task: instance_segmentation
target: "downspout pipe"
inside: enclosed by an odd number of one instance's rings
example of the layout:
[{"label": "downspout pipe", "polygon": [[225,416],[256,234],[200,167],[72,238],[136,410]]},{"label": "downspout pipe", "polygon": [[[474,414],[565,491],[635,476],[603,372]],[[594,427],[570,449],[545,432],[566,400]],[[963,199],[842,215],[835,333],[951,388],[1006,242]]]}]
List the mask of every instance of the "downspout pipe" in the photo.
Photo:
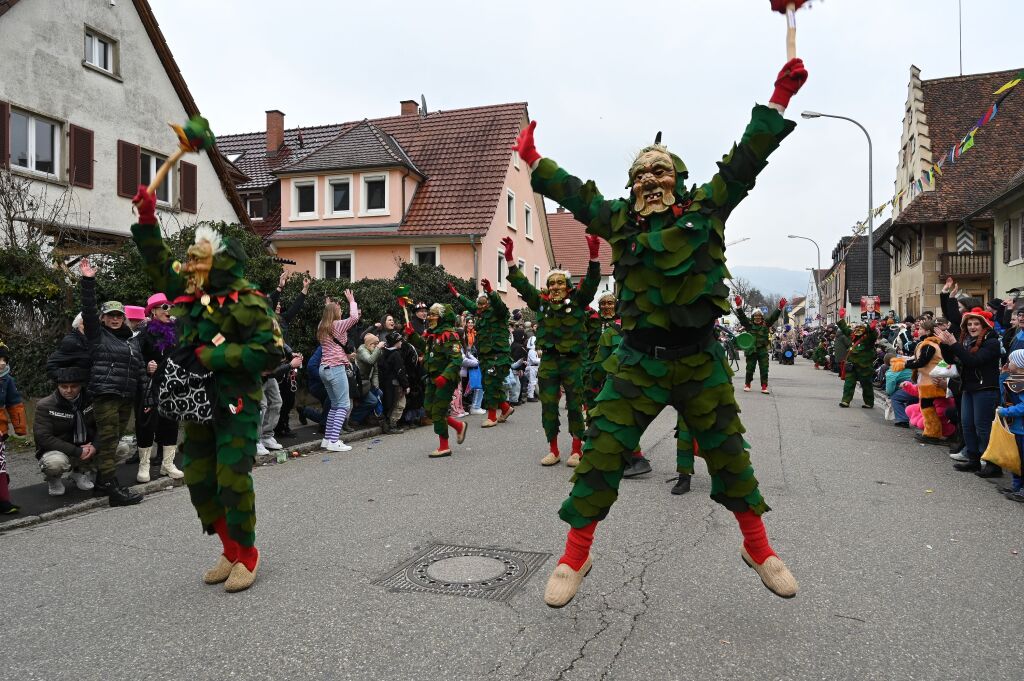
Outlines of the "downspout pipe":
[{"label": "downspout pipe", "polygon": [[470,245],[473,250],[473,272],[474,282],[479,286],[479,257],[475,234],[469,234],[469,241]]}]

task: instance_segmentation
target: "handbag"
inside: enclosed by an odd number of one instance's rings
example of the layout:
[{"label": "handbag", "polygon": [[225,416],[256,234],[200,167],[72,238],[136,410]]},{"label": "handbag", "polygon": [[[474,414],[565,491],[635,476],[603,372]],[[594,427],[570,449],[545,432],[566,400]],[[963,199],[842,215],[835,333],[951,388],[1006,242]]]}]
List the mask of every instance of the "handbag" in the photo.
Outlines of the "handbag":
[{"label": "handbag", "polygon": [[350,400],[362,400],[365,394],[361,372],[356,363],[352,363],[345,366],[346,375],[349,383]]},{"label": "handbag", "polygon": [[994,419],[988,445],[981,458],[1017,475],[1021,475],[1020,455],[1014,434],[1009,431],[1004,424],[1002,418],[997,414]]},{"label": "handbag", "polygon": [[213,371],[204,368],[194,354],[195,346],[190,345],[177,348],[168,356],[157,381],[157,406],[159,414],[166,418],[178,421],[189,421],[199,423],[208,423],[212,421],[216,387],[213,378]]}]

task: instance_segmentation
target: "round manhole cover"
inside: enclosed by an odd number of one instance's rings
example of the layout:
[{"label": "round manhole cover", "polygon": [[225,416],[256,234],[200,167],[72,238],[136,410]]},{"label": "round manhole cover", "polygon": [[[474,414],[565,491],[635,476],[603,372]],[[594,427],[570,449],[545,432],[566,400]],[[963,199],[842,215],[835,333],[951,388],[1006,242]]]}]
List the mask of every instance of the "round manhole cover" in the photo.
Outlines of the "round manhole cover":
[{"label": "round manhole cover", "polygon": [[505,573],[507,566],[503,561],[494,558],[483,556],[463,556],[445,558],[432,564],[425,570],[428,577],[439,582],[456,583],[468,583],[488,581],[497,578]]}]

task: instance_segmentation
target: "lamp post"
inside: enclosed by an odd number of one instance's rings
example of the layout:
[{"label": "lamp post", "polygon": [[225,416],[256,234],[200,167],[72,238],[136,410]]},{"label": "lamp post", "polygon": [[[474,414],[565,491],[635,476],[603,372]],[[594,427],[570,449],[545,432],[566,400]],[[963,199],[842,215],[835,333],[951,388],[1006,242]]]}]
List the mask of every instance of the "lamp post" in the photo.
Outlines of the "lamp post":
[{"label": "lamp post", "polygon": [[868,141],[868,223],[867,294],[870,298],[873,294],[873,212],[874,208],[873,201],[873,154],[871,137],[865,127],[853,119],[848,117],[811,111],[803,111],[800,116],[805,119],[812,119],[822,117],[844,120],[853,123],[863,131]]},{"label": "lamp post", "polygon": [[817,307],[820,311],[821,301],[821,295],[820,284],[818,276],[818,272],[820,271],[820,248],[816,241],[808,237],[790,234],[787,238],[794,239],[801,239],[809,241],[815,246],[817,253],[817,270],[811,273],[815,282],[815,286],[817,294]]}]

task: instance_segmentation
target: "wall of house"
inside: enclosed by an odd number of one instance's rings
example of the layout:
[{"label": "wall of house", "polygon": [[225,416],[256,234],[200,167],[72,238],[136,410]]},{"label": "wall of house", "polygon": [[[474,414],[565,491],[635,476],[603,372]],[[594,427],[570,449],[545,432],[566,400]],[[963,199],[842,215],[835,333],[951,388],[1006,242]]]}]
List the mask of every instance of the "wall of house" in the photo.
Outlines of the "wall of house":
[{"label": "wall of house", "polygon": [[279,257],[296,261],[295,265],[284,266],[287,272],[308,272],[318,277],[322,275],[319,265],[320,257],[326,255],[348,254],[352,256],[353,279],[393,277],[397,273],[400,261],[412,262],[413,247],[438,246],[438,265],[443,265],[447,271],[456,276],[467,279],[473,277],[473,254],[471,246],[467,243],[432,244],[425,242],[409,243],[302,246],[287,246],[285,242],[277,241],[276,245]]},{"label": "wall of house", "polygon": [[[416,179],[406,173],[405,169],[392,169],[385,171],[343,172],[281,178],[281,228],[316,228],[342,226],[365,227],[377,225],[399,225],[414,195],[417,184]],[[379,175],[386,172],[388,178],[387,215],[361,215],[362,195],[362,179],[364,175]],[[316,181],[316,217],[297,217],[294,211],[294,182]],[[338,177],[350,177],[350,199],[351,215],[332,216],[330,210],[332,206],[330,179]],[[403,182],[405,187],[403,204]]]},{"label": "wall of house", "polygon": [[[0,63],[7,64],[0,82],[0,99],[17,108],[54,120],[63,126],[60,153],[61,182],[34,182],[43,201],[52,200],[68,189],[72,194],[71,206],[64,220],[66,224],[103,229],[128,236],[131,223],[131,200],[117,196],[117,141],[121,139],[165,156],[177,146],[177,139],[166,123],[186,121],[187,115],[131,1],[113,4],[106,0],[50,0],[43,2],[21,2],[11,8],[0,22]],[[173,214],[181,224],[202,220],[239,221],[206,154],[189,154],[185,160],[197,166],[197,213]],[[67,185],[69,124],[94,131],[94,181],[92,190]],[[83,65],[85,25],[118,40],[120,57],[119,80]],[[166,227],[172,231],[177,224],[169,212],[161,216]],[[172,203],[178,200],[176,171],[171,195]]]},{"label": "wall of house", "polygon": [[1003,226],[1006,221],[1010,221],[1017,229],[1024,230],[1024,192],[1020,197],[999,209],[996,213],[993,246],[995,256],[994,277],[995,284],[994,289],[996,297],[1007,298],[1007,290],[1013,288],[1024,288],[1024,258],[1011,256],[1010,263],[1003,263]]}]

